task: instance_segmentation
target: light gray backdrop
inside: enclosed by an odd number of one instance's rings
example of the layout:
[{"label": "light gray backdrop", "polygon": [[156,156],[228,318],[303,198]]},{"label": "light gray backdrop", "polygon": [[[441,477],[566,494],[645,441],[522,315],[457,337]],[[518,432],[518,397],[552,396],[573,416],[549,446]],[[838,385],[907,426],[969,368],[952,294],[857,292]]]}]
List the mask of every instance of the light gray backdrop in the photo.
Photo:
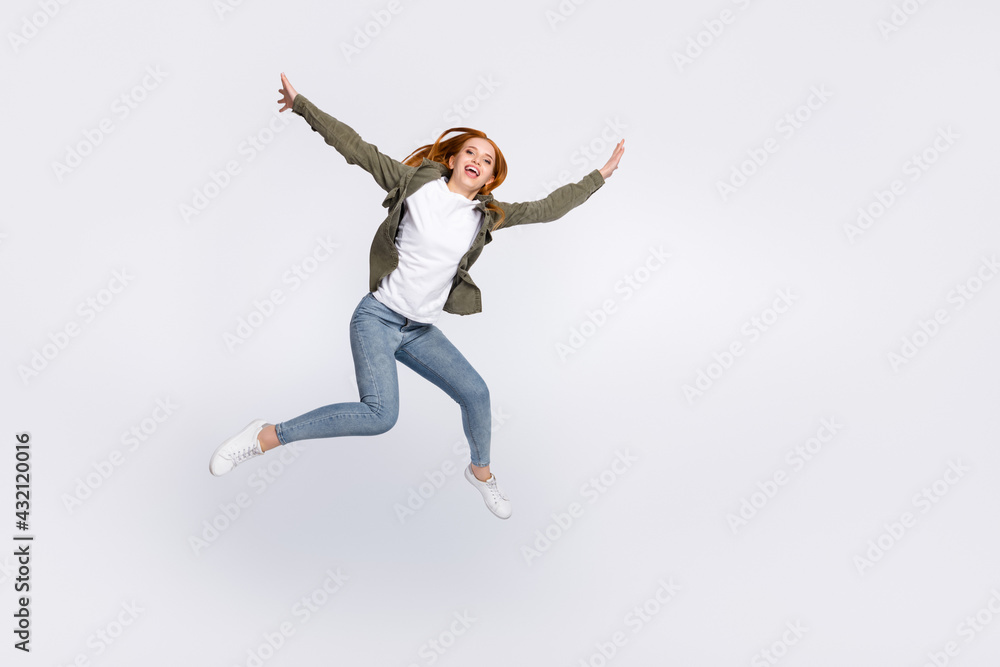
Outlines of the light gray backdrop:
[{"label": "light gray backdrop", "polygon": [[[0,256],[3,333],[1,558],[4,664],[59,665],[789,665],[990,665],[1000,653],[1000,538],[997,534],[1000,247],[996,210],[1000,7],[991,2],[847,1],[563,2],[158,2],[18,0],[5,4],[3,179]],[[305,442],[214,479],[206,469],[212,449],[255,417],[278,422],[328,403],[358,399],[346,325],[366,287],[369,240],[384,214],[381,189],[290,112],[276,114],[282,70],[299,91],[398,160],[451,125],[482,128],[499,143],[511,167],[498,199],[529,201],[604,164],[618,138],[627,138],[622,166],[589,201],[557,222],[498,232],[472,272],[484,295],[484,313],[438,323],[489,382],[494,406],[493,469],[514,503],[509,521],[495,520],[459,472],[468,459],[457,405],[403,367],[399,423],[382,437]],[[15,582],[14,437],[31,434],[31,654],[14,649]]]}]

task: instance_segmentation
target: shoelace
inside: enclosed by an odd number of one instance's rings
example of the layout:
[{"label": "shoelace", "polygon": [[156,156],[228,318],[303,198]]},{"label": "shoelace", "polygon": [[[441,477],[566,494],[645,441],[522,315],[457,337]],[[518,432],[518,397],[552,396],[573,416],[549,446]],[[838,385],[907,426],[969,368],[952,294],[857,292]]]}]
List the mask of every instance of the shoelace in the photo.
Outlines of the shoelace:
[{"label": "shoelace", "polygon": [[261,454],[253,444],[244,449],[236,451],[230,456],[230,460],[233,462],[234,466],[248,459]]},{"label": "shoelace", "polygon": [[494,476],[486,483],[492,494],[495,499],[499,498],[504,500],[508,500],[504,493],[499,489],[495,476]]}]

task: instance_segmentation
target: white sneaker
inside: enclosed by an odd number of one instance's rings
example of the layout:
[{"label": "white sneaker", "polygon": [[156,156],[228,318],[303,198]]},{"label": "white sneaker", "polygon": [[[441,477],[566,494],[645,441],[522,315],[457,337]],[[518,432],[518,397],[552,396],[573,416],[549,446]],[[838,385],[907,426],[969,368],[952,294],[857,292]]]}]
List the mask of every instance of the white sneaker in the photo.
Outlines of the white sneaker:
[{"label": "white sneaker", "polygon": [[220,476],[230,471],[242,462],[264,453],[258,440],[258,435],[267,422],[258,419],[253,421],[239,433],[226,441],[215,450],[210,461],[210,471],[213,475]]},{"label": "white sneaker", "polygon": [[488,508],[498,517],[505,520],[511,516],[511,504],[508,498],[498,486],[495,475],[491,475],[491,478],[485,482],[478,480],[475,476],[470,465],[465,468],[465,476],[468,481],[480,491]]}]

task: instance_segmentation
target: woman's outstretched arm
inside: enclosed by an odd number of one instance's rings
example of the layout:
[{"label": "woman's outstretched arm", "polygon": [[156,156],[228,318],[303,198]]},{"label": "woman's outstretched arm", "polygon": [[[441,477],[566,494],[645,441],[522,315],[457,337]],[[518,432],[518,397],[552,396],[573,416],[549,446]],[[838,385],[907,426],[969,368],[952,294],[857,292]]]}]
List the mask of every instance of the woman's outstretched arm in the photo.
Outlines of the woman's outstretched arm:
[{"label": "woman's outstretched arm", "polygon": [[279,111],[290,109],[304,118],[313,130],[321,134],[327,144],[332,146],[342,154],[348,163],[358,165],[370,173],[382,189],[387,191],[397,186],[403,178],[406,172],[416,168],[407,166],[381,153],[375,145],[364,141],[352,128],[320,110],[304,96],[296,92],[283,72],[281,76],[282,87],[279,91],[283,97],[277,101],[282,105]]},{"label": "woman's outstretched arm", "polygon": [[616,146],[609,161],[600,169],[594,169],[576,183],[569,183],[554,190],[545,198],[533,201],[516,203],[496,202],[504,212],[504,220],[499,230],[517,225],[552,221],[560,218],[577,206],[585,202],[595,191],[601,187],[617,168],[624,151],[624,138]]}]

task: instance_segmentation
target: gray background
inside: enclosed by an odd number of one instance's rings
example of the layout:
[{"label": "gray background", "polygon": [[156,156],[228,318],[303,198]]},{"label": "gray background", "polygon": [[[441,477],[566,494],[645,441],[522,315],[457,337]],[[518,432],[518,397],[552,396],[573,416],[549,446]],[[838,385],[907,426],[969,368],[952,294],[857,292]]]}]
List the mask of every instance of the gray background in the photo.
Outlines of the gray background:
[{"label": "gray background", "polygon": [[[210,2],[73,2],[63,5],[16,0],[5,9],[3,212],[0,222],[0,297],[4,313],[2,402],[4,524],[13,536],[13,435],[32,433],[33,652],[1,649],[22,664],[177,665],[317,664],[424,665],[764,665],[766,648],[784,665],[855,665],[994,664],[1000,649],[1000,543],[996,531],[1000,282],[989,267],[1000,249],[995,210],[1000,6],[983,0],[944,2],[484,3],[398,1],[345,4],[247,1],[222,12]],[[453,124],[483,128],[503,149],[511,170],[497,198],[528,201],[603,165],[620,135],[627,139],[621,167],[589,201],[557,222],[499,232],[472,272],[485,297],[482,315],[443,317],[439,325],[489,382],[497,419],[492,468],[513,502],[513,518],[498,522],[457,471],[402,521],[397,509],[439,470],[454,471],[468,461],[458,406],[408,369],[400,370],[401,414],[385,436],[304,442],[296,458],[264,457],[220,479],[206,471],[212,449],[255,417],[279,422],[330,402],[357,399],[346,324],[366,288],[369,240],[384,214],[381,189],[288,111],[274,121],[282,70],[300,92],[397,160]],[[247,341],[231,350],[223,338],[275,288],[286,298]],[[283,275],[311,255],[320,236],[339,246],[296,290]],[[186,220],[181,212],[230,160],[240,167],[204,210]],[[723,197],[718,186],[764,145],[778,146],[735,193]],[[876,221],[853,239],[845,230],[897,180],[900,194]],[[819,433],[824,419],[837,431],[798,471],[787,454]],[[68,174],[55,168],[105,120],[112,128]],[[34,376],[21,369],[75,323],[79,328]],[[14,611],[13,557],[0,557],[4,618]],[[701,370],[715,377],[701,397],[684,395]],[[775,322],[768,310],[781,290],[795,298]],[[760,505],[744,526],[730,526],[744,500]],[[274,652],[265,641],[285,623],[295,631]],[[347,579],[335,594],[316,593],[337,569]],[[367,26],[375,37],[354,55],[343,51]],[[891,363],[906,339],[921,346],[905,364]],[[712,366],[735,341],[744,345],[727,369]],[[546,530],[556,538],[533,559],[524,555]],[[574,502],[583,510],[565,530],[555,522]],[[325,602],[306,618],[297,603],[313,595]],[[662,605],[653,596],[670,580],[680,588]],[[250,502],[233,521],[224,516],[242,493]],[[625,453],[635,460],[621,474],[605,472]],[[790,137],[781,120],[798,111],[802,123]],[[888,548],[877,562],[860,563],[879,541]],[[649,272],[650,247],[671,255]],[[105,299],[101,312],[85,317],[87,299]],[[269,141],[250,160],[248,136]],[[644,282],[632,293],[620,288],[625,275]],[[143,442],[122,439],[131,428],[146,429]],[[584,487],[604,472],[604,494]],[[927,170],[913,172],[913,158],[926,152]],[[772,323],[751,339],[754,316]],[[587,338],[566,356],[574,330]],[[639,626],[633,609],[652,610]]]}]

